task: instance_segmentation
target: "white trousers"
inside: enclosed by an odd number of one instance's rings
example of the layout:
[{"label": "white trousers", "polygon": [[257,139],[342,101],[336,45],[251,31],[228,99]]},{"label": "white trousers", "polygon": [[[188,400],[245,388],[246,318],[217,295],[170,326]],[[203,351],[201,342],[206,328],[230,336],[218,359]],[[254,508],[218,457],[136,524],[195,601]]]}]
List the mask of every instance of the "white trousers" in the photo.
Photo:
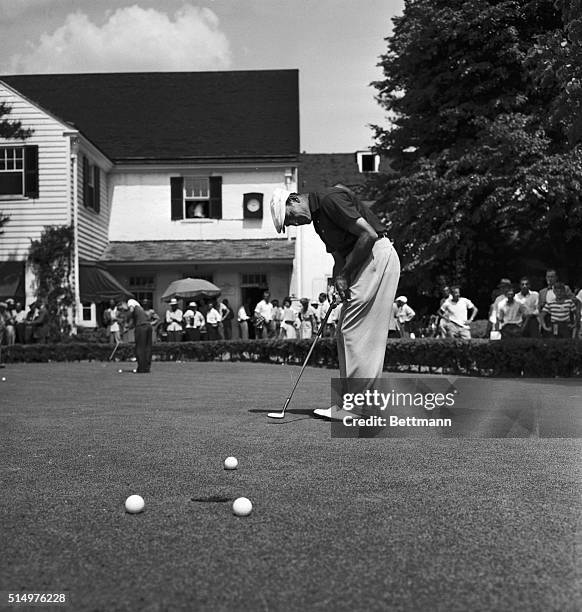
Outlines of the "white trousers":
[{"label": "white trousers", "polygon": [[386,237],[375,241],[370,258],[365,262],[350,286],[350,300],[342,305],[339,317],[337,339],[338,355],[341,378],[377,379],[382,375],[387,343],[388,328],[400,275],[400,260],[391,242]]}]

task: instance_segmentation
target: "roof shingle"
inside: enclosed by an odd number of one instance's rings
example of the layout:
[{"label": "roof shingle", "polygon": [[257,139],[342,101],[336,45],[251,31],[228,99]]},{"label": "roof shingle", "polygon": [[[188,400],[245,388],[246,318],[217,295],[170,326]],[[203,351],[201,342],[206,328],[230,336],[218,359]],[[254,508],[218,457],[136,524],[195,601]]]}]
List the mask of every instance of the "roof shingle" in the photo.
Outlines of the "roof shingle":
[{"label": "roof shingle", "polygon": [[112,263],[176,263],[180,262],[201,263],[220,261],[222,263],[233,261],[237,262],[266,260],[273,261],[293,261],[295,250],[295,240],[281,239],[248,239],[246,240],[198,240],[186,241],[180,240],[121,242],[111,242],[101,258],[101,262]]},{"label": "roof shingle", "polygon": [[0,76],[0,79],[46,110],[64,121],[72,124],[113,161],[130,160],[181,160],[297,157],[299,152],[299,99],[297,70],[265,70],[259,71],[129,73],[27,75]]}]

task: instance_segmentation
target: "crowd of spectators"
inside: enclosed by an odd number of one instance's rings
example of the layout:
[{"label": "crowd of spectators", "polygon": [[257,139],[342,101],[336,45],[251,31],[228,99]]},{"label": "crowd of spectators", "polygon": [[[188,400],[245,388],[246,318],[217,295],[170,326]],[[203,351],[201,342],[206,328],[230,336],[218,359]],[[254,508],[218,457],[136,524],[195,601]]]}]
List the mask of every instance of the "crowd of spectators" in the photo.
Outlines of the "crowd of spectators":
[{"label": "crowd of spectators", "polygon": [[[167,310],[160,316],[147,298],[142,301],[142,306],[153,329],[155,341],[174,342],[227,339],[311,339],[320,330],[330,306],[328,295],[322,291],[316,300],[287,296],[281,301],[272,298],[267,289],[255,306],[248,300],[235,311],[227,299],[170,300]],[[576,295],[569,286],[560,282],[555,270],[551,269],[546,271],[546,285],[538,291],[532,289],[528,277],[522,277],[516,286],[507,278],[502,278],[492,294],[487,320],[486,337],[494,340],[515,337],[538,338],[581,338],[582,287],[576,288]],[[0,303],[0,345],[47,343],[49,327],[47,305],[41,300],[32,303],[26,312],[21,302],[9,299]],[[467,339],[471,338],[471,325],[479,311],[471,299],[462,296],[460,286],[443,287],[438,312],[432,316],[422,335],[435,337]],[[405,295],[401,295],[394,301],[389,328],[389,338],[415,338],[414,325],[416,314]],[[122,304],[111,299],[103,313],[102,322],[111,344],[132,340]],[[336,336],[339,308],[334,308],[330,314],[322,331],[322,336],[332,338]]]},{"label": "crowd of spectators", "polygon": [[21,303],[10,298],[4,302],[0,302],[0,345],[6,345],[10,346],[16,344],[46,343],[48,339],[49,327],[48,311],[44,302],[39,300],[31,304],[26,312]]}]

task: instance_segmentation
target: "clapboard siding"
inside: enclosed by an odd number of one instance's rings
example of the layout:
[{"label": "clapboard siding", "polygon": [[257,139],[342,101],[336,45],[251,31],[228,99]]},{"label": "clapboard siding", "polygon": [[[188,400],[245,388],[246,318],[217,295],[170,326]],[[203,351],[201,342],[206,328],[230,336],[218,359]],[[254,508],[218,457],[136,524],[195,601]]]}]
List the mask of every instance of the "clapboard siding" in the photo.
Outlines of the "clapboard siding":
[{"label": "clapboard siding", "polygon": [[[92,261],[99,259],[108,244],[110,208],[108,193],[108,176],[105,170],[97,160],[86,151],[80,151],[78,166],[78,179],[77,183],[78,195],[78,228],[79,258]],[[83,197],[84,174],[83,167],[83,156],[87,157],[90,164],[100,167],[100,209],[99,213],[84,206]]]},{"label": "clapboard siding", "polygon": [[11,218],[4,226],[0,242],[0,261],[26,258],[31,241],[39,238],[44,227],[51,225],[63,225],[71,223],[69,188],[69,138],[63,132],[72,129],[64,123],[51,116],[9,88],[0,83],[0,102],[6,102],[12,109],[10,119],[22,121],[23,127],[35,129],[33,135],[24,141],[0,139],[0,146],[8,146],[39,145],[39,198],[4,199],[0,195],[0,211]]}]

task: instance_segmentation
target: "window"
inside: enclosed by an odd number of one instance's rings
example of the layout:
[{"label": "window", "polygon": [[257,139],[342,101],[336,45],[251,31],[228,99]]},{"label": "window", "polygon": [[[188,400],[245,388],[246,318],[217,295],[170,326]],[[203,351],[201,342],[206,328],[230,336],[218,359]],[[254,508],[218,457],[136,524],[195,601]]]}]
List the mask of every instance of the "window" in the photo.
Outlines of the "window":
[{"label": "window", "polygon": [[245,287],[268,287],[266,274],[242,274],[241,286]]},{"label": "window", "polygon": [[98,166],[91,164],[87,158],[83,156],[83,192],[84,206],[95,211],[96,213],[100,213],[100,170]]},{"label": "window", "polygon": [[135,276],[129,278],[129,289],[134,295],[136,300],[142,305],[144,299],[148,299],[152,305],[153,303],[153,297],[155,289],[155,276]]},{"label": "window", "polygon": [[32,146],[8,147],[0,147],[0,196],[22,196],[32,198],[38,198],[38,146]]},{"label": "window", "polygon": [[187,176],[185,177],[171,177],[170,181],[171,201],[171,219],[174,220],[211,218],[216,219],[222,218],[222,177],[215,177]]},{"label": "window", "polygon": [[82,321],[85,322],[91,322],[93,319],[94,304],[90,302],[83,302],[82,305]]},{"label": "window", "polygon": [[364,151],[360,151],[356,153],[359,172],[363,173],[372,172],[378,172],[379,168],[380,159],[379,155]]}]

